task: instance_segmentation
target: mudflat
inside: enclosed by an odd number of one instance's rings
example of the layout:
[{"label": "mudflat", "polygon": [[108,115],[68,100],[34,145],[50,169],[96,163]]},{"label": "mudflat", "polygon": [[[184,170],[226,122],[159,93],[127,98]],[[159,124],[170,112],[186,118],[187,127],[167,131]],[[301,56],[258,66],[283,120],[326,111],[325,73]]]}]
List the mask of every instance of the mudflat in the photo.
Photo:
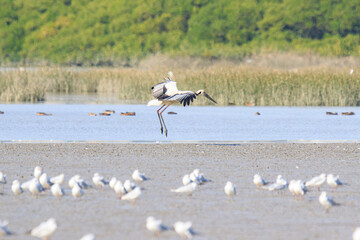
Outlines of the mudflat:
[{"label": "mudflat", "polygon": [[[55,218],[59,227],[51,239],[79,239],[87,233],[94,233],[98,239],[180,239],[174,231],[166,231],[156,238],[145,226],[147,216],[152,216],[163,221],[165,225],[171,226],[177,221],[193,221],[193,229],[199,234],[193,239],[350,239],[354,228],[360,225],[360,144],[354,143],[273,143],[223,144],[122,144],[88,143],[1,143],[0,147],[0,171],[7,175],[7,183],[0,198],[0,220],[9,220],[8,228],[16,234],[5,239],[30,239],[26,232],[51,217]],[[295,179],[307,180],[322,173],[332,173],[340,176],[341,180],[348,184],[333,191],[326,183],[321,187],[341,206],[334,206],[327,213],[317,200],[320,194],[317,189],[311,189],[301,198],[295,200],[287,189],[272,192],[256,187],[252,182],[253,175],[258,173],[269,181],[274,181],[279,173],[288,180]],[[143,189],[142,194],[134,204],[118,199],[114,191],[107,186],[101,189],[95,187],[84,191],[84,196],[75,200],[72,196],[67,182],[74,174],[79,174],[90,183],[94,173],[98,172],[108,180],[113,176],[122,181],[129,179],[136,168],[145,173],[151,180],[139,184]],[[49,190],[37,197],[32,197],[28,191],[16,197],[11,193],[11,182],[16,179],[23,182],[32,178],[33,168],[39,164],[50,177],[64,172],[65,180],[62,186],[66,192],[66,196],[56,199]],[[182,176],[191,173],[197,167],[211,182],[202,185],[190,196],[170,192],[170,189],[182,186]],[[230,198],[225,195],[223,189],[226,181],[232,181],[237,186],[237,196]]]}]

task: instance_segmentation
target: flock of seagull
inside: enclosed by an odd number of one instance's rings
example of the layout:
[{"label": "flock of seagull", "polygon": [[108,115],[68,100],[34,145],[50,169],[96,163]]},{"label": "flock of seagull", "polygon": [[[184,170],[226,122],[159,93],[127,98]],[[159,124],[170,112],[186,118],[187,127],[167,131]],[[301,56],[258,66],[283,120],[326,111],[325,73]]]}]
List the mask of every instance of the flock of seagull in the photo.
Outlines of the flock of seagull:
[{"label": "flock of seagull", "polygon": [[[319,192],[321,187],[325,182],[331,187],[332,191],[342,185],[347,185],[340,181],[339,177],[332,174],[327,175],[323,173],[305,182],[301,180],[291,180],[289,183],[283,176],[279,175],[274,183],[267,182],[258,174],[253,175],[253,183],[259,188],[271,191],[282,190],[288,188],[294,198],[300,198],[305,195],[309,188],[317,188]],[[19,195],[27,191],[32,195],[37,197],[48,190],[56,197],[61,197],[65,195],[65,192],[61,185],[64,181],[64,173],[51,178],[46,174],[40,166],[36,166],[33,174],[34,178],[21,184],[17,179],[12,182],[11,189],[14,195]],[[114,176],[108,182],[100,173],[95,173],[92,178],[92,182],[98,189],[108,185],[113,189],[119,199],[131,201],[135,205],[135,200],[142,195],[142,188],[135,183],[128,179],[123,183]],[[173,224],[173,228],[163,224],[161,220],[150,216],[146,220],[146,228],[151,232],[158,236],[162,231],[173,230],[183,238],[192,239],[193,236],[197,234],[192,228],[192,221],[183,222],[179,221]],[[175,189],[170,189],[171,192],[190,195],[196,190],[198,186],[210,182],[199,169],[195,169],[194,171],[183,176],[182,181],[183,185]],[[44,239],[48,239],[53,235],[57,228],[56,220],[51,218],[28,232],[32,236]],[[71,189],[71,193],[74,198],[79,198],[84,195],[84,190],[93,187],[79,175],[75,175],[68,180],[68,184]],[[320,204],[328,211],[333,206],[341,205],[335,202],[324,190],[318,198]],[[234,197],[237,193],[235,184],[229,181],[225,185],[224,190],[225,194],[230,197]],[[132,178],[135,182],[140,183],[151,179],[136,169],[132,174]],[[0,221],[0,236],[11,235],[13,233],[7,229],[8,221]],[[360,227],[353,232],[353,240],[360,240]],[[96,235],[89,233],[81,238],[81,240],[94,240]],[[0,172],[0,183],[4,186],[7,182],[6,175]]]}]

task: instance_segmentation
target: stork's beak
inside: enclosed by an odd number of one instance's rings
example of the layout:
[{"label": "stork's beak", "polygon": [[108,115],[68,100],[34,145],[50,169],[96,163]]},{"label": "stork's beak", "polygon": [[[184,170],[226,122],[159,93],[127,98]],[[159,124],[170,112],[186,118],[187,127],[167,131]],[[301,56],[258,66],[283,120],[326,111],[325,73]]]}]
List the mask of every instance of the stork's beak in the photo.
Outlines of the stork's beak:
[{"label": "stork's beak", "polygon": [[204,91],[204,96],[216,104],[218,103],[213,99],[205,92]]}]

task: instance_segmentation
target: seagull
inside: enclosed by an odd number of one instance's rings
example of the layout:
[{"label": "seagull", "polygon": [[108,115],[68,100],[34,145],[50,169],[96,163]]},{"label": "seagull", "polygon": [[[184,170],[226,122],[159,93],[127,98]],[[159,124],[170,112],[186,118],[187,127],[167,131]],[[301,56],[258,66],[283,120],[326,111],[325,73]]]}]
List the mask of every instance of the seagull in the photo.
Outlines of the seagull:
[{"label": "seagull", "polygon": [[303,196],[306,192],[307,190],[305,186],[301,180],[291,180],[288,187],[290,192],[291,192],[293,196]]},{"label": "seagull", "polygon": [[4,186],[7,182],[6,177],[7,176],[0,171],[0,184],[3,184],[3,192],[4,190]]},{"label": "seagull", "polygon": [[130,192],[129,192],[126,194],[120,197],[122,198],[119,199],[124,200],[129,200],[133,202],[134,205],[135,203],[135,199],[137,199],[142,193],[140,187],[136,187]]},{"label": "seagull", "polygon": [[40,177],[43,173],[43,168],[39,167],[41,166],[36,166],[34,170],[34,174],[33,174],[35,178],[39,179]]},{"label": "seagull", "polygon": [[132,175],[133,180],[139,182],[145,181],[150,179],[148,178],[143,174],[145,173],[140,173],[139,170],[135,170]]},{"label": "seagull", "polygon": [[31,193],[33,195],[37,195],[42,192],[45,191],[45,190],[41,184],[39,182],[37,178],[34,178],[30,184],[28,189]]},{"label": "seagull", "polygon": [[158,220],[151,216],[148,216],[146,220],[146,228],[157,236],[162,232],[168,230],[169,230],[169,228],[163,224],[161,220]]},{"label": "seagull", "polygon": [[278,190],[281,190],[287,187],[288,184],[285,178],[284,178],[280,175],[278,175],[275,183],[265,186],[261,187],[270,191]]},{"label": "seagull", "polygon": [[84,193],[82,189],[79,185],[79,184],[76,183],[72,189],[72,194],[74,198],[78,198],[82,196],[83,196]]},{"label": "seagull", "polygon": [[21,186],[19,181],[18,180],[14,180],[12,183],[12,184],[11,188],[13,193],[15,194],[13,195],[19,195],[24,192],[23,191],[23,190]]},{"label": "seagull", "polygon": [[305,186],[308,187],[317,187],[318,189],[318,191],[320,191],[320,187],[323,185],[326,180],[326,175],[327,174],[323,173],[318,176],[314,177],[310,180],[306,182],[305,181]]},{"label": "seagull", "polygon": [[46,240],[53,235],[57,228],[57,225],[55,219],[51,218],[44,222],[43,222],[38,226],[31,230],[31,236],[41,238],[44,240]]},{"label": "seagull", "polygon": [[56,197],[61,197],[66,194],[65,193],[64,191],[58,183],[56,183],[51,186],[51,190],[52,194]]},{"label": "seagull", "polygon": [[129,180],[125,180],[124,184],[123,185],[126,191],[126,192],[130,192],[137,187],[135,183],[134,183]]},{"label": "seagull", "polygon": [[333,199],[329,196],[327,196],[327,194],[324,190],[319,197],[319,200],[320,204],[324,206],[327,212],[328,210],[331,206],[341,205],[333,201]]},{"label": "seagull", "polygon": [[109,185],[111,189],[114,189],[115,183],[116,185],[117,181],[116,177],[112,177],[109,182]]},{"label": "seagull", "polygon": [[360,227],[357,227],[354,231],[352,236],[353,240],[360,240]]},{"label": "seagull", "polygon": [[211,98],[204,90],[199,90],[195,92],[189,91],[180,91],[177,89],[176,82],[171,79],[172,75],[169,75],[169,77],[165,78],[165,81],[156,85],[152,87],[154,99],[148,102],[147,106],[162,106],[157,110],[157,114],[160,122],[161,130],[162,135],[164,131],[167,138],[167,130],[162,114],[166,109],[166,108],[175,103],[178,102],[184,106],[189,105],[198,96],[203,95],[210,100],[215,103],[217,102]]},{"label": "seagull", "polygon": [[236,187],[232,182],[228,181],[225,186],[224,188],[224,192],[230,197],[236,195]]},{"label": "seagull", "polygon": [[96,240],[96,238],[94,234],[90,233],[85,235],[79,240]]},{"label": "seagull", "polygon": [[172,189],[169,191],[173,192],[180,193],[185,193],[189,195],[190,195],[196,190],[197,186],[198,185],[194,182],[191,183],[185,186],[182,186],[176,189]]},{"label": "seagull", "polygon": [[339,180],[339,176],[336,176],[336,177],[332,174],[328,174],[327,177],[327,181],[328,185],[330,185],[333,191],[334,187],[336,190],[339,185],[344,185],[344,183],[343,183]]},{"label": "seagull", "polygon": [[120,199],[121,197],[121,196],[127,193],[126,188],[125,190],[124,186],[121,181],[118,180],[115,184],[114,186],[114,190],[116,194],[117,194]]},{"label": "seagull", "polygon": [[0,236],[5,236],[12,235],[13,233],[7,229],[8,221],[0,221]]},{"label": "seagull", "polygon": [[184,174],[182,181],[184,186],[185,186],[193,182],[190,178],[190,176],[191,175],[187,174],[185,176]]},{"label": "seagull", "polygon": [[37,179],[35,178],[32,179],[27,181],[21,184],[21,188],[25,191],[25,190],[29,190],[29,187],[31,183],[32,183],[34,179]]},{"label": "seagull", "polygon": [[52,177],[50,178],[50,182],[54,184],[56,183],[61,185],[63,183],[64,179],[64,175],[63,173],[57,176]]},{"label": "seagull", "polygon": [[71,188],[73,188],[77,183],[79,186],[79,187],[87,189],[88,188],[92,186],[90,185],[79,175],[76,175],[74,176],[70,179],[68,183],[70,187]]},{"label": "seagull", "polygon": [[99,173],[95,173],[92,179],[94,184],[99,187],[103,187],[103,186],[108,184],[109,182],[105,180],[103,176],[102,177]]},{"label": "seagull", "polygon": [[184,222],[178,221],[173,225],[175,232],[183,238],[192,239],[192,236],[196,234],[195,233],[192,228],[192,222],[188,221],[189,222]]},{"label": "seagull", "polygon": [[266,185],[267,183],[259,174],[255,174],[253,178],[253,182],[256,186],[260,187]]},{"label": "seagull", "polygon": [[40,183],[44,189],[46,189],[50,188],[53,184],[50,180],[50,179],[47,175],[46,173],[43,173],[40,177],[39,179]]},{"label": "seagull", "polygon": [[199,169],[194,169],[192,173],[189,176],[192,181],[198,183],[200,185],[206,182],[211,182],[211,180],[206,179],[203,173],[202,172],[201,174]]}]

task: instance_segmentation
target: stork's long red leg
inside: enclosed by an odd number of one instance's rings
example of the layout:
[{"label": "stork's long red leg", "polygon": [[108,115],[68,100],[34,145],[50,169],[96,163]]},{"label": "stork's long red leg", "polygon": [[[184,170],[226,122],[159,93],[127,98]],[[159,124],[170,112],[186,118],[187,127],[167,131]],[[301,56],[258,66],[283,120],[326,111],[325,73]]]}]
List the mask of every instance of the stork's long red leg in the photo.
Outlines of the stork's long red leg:
[{"label": "stork's long red leg", "polygon": [[162,116],[162,114],[166,109],[166,108],[170,106],[171,105],[168,105],[160,112],[160,116],[162,120],[164,128],[165,128],[165,134],[167,138],[167,130],[164,120]]},{"label": "stork's long red leg", "polygon": [[165,105],[163,105],[157,110],[157,114],[160,122],[161,128],[161,134],[163,134],[163,127],[161,119],[159,112]]}]

